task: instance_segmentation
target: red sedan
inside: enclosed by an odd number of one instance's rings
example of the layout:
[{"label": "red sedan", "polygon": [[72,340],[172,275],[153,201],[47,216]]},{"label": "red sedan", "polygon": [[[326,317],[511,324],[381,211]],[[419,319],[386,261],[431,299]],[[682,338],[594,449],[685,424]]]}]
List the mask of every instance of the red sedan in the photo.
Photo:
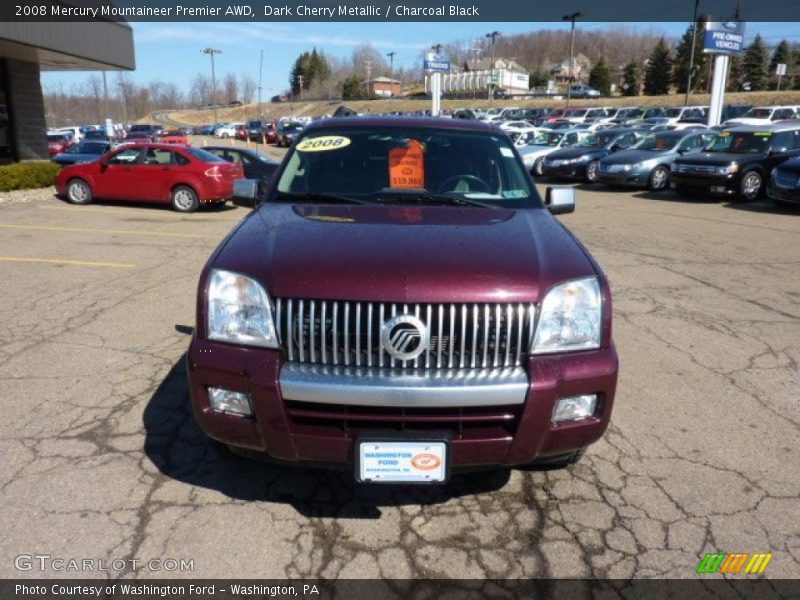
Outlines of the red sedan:
[{"label": "red sedan", "polygon": [[47,137],[48,153],[51,157],[65,152],[74,145],[73,139],[71,134],[48,134]]},{"label": "red sedan", "polygon": [[133,145],[124,145],[113,150],[96,161],[66,167],[59,172],[56,181],[56,191],[75,204],[88,204],[95,198],[141,202],[170,203],[175,210],[182,212],[191,212],[197,209],[201,203],[223,203],[232,196],[234,179],[245,178],[241,165],[232,164],[202,149],[174,144],[140,143]]}]

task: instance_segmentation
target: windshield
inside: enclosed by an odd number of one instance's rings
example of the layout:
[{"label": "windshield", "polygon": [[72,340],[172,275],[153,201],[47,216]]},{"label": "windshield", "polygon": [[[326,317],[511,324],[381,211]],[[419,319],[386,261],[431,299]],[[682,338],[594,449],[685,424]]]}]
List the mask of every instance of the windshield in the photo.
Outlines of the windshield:
[{"label": "windshield", "polygon": [[749,118],[760,118],[765,119],[770,118],[774,110],[770,108],[752,108],[744,114],[744,117]]},{"label": "windshield", "polygon": [[639,142],[632,147],[632,149],[657,152],[672,149],[682,137],[680,135],[660,134],[648,134]]},{"label": "windshield", "polygon": [[302,138],[295,144],[271,197],[279,202],[282,196],[304,197],[311,201],[317,197],[336,197],[355,202],[408,203],[421,201],[439,203],[450,200],[493,206],[526,207],[542,206],[507,136],[479,131],[464,131],[419,127],[369,127],[365,126],[318,130]]},{"label": "windshield", "polygon": [[300,124],[292,123],[286,123],[281,126],[282,131],[287,132],[294,132],[298,131],[302,129],[302,127]]},{"label": "windshield", "polygon": [[60,142],[65,141],[68,139],[66,135],[62,134],[50,134],[48,135],[47,136],[47,141],[50,142]]},{"label": "windshield", "polygon": [[600,148],[605,146],[618,136],[618,133],[594,133],[586,136],[577,144],[582,147],[595,148]]},{"label": "windshield", "polygon": [[643,115],[643,111],[639,109],[626,109],[622,110],[617,114],[617,118],[635,118]]},{"label": "windshield", "polygon": [[95,142],[82,142],[70,149],[70,153],[81,154],[94,154],[99,155],[104,153],[109,150],[109,145],[105,143]]},{"label": "windshield", "polygon": [[579,117],[584,116],[588,113],[586,109],[569,109],[571,110],[567,110],[564,114],[565,117]]},{"label": "windshield", "polygon": [[187,147],[186,150],[190,155],[199,160],[203,162],[210,162],[214,163],[221,162],[225,162],[222,158],[205,150],[198,148],[191,147]]},{"label": "windshield", "polygon": [[760,154],[764,152],[769,144],[772,134],[769,132],[733,132],[723,131],[705,147],[705,152],[712,152],[742,154]]},{"label": "windshield", "polygon": [[552,146],[557,146],[564,134],[560,132],[548,131],[550,132],[541,132],[535,136],[529,144],[533,145]]}]

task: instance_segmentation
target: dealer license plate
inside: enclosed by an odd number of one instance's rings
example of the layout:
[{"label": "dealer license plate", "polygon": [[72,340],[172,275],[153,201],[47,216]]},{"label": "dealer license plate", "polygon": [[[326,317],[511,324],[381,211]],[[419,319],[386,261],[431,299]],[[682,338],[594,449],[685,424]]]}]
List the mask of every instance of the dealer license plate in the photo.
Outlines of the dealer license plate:
[{"label": "dealer license plate", "polygon": [[371,482],[396,482],[429,483],[444,482],[447,478],[447,443],[442,441],[364,441],[359,443],[358,454],[357,475],[360,481]]}]

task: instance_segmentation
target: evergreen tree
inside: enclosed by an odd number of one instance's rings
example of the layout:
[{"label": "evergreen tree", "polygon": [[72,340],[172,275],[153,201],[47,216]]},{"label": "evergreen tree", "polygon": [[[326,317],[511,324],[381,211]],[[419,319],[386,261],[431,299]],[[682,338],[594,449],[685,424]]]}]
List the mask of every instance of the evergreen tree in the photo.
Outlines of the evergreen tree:
[{"label": "evergreen tree", "polygon": [[635,61],[632,61],[625,66],[623,74],[623,96],[638,96],[640,93],[640,71],[638,66]]},{"label": "evergreen tree", "polygon": [[730,58],[729,70],[727,82],[727,91],[732,92],[742,91],[742,84],[744,81],[744,74],[743,70],[742,59],[739,54],[732,54]]},{"label": "evergreen tree", "polygon": [[[690,24],[676,48],[672,72],[673,82],[679,93],[685,93],[691,57],[691,50],[694,24]],[[705,18],[700,18],[697,24],[698,33],[695,43],[694,66],[692,76],[692,90],[704,90],[707,86],[709,55],[703,53],[703,32],[705,24]]]},{"label": "evergreen tree", "polygon": [[664,95],[669,93],[669,86],[671,78],[671,62],[670,51],[663,37],[661,37],[655,46],[648,60],[645,72],[644,83],[644,92],[648,95]]},{"label": "evergreen tree", "polygon": [[361,78],[356,75],[351,75],[344,80],[342,87],[342,99],[357,99],[363,97],[362,83]]},{"label": "evergreen tree", "polygon": [[604,95],[608,96],[611,92],[611,71],[603,58],[601,58],[592,68],[589,75],[588,85],[593,88],[599,91]]},{"label": "evergreen tree", "polygon": [[744,82],[749,83],[749,87],[750,91],[755,91],[767,89],[769,80],[768,69],[768,63],[769,59],[767,49],[760,35],[758,33],[751,44],[746,50],[743,59],[742,65]]},{"label": "evergreen tree", "polygon": [[[789,89],[794,75],[794,69],[797,58],[787,40],[783,39],[775,49],[770,62],[769,71],[770,76],[774,76],[778,64],[786,64],[786,74],[781,78],[782,83],[781,87],[784,89]],[[777,86],[777,76],[775,76],[774,84]]]},{"label": "evergreen tree", "polygon": [[297,95],[300,91],[300,82],[302,76],[302,88],[305,90],[309,89],[313,84],[324,81],[330,75],[330,70],[324,54],[319,52],[315,48],[310,52],[303,52],[295,61],[290,72],[289,83],[293,94]]},{"label": "evergreen tree", "polygon": [[547,73],[543,71],[533,71],[529,73],[529,88],[540,87],[546,87],[548,82],[549,78]]}]

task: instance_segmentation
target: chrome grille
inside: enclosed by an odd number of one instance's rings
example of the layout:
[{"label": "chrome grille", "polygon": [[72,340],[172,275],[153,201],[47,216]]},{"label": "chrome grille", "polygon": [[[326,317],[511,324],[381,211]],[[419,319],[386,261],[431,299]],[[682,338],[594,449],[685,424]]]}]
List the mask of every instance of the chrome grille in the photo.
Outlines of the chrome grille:
[{"label": "chrome grille", "polygon": [[676,163],[675,166],[675,172],[678,173],[712,174],[717,172],[718,167],[713,165],[691,164]]},{"label": "chrome grille", "polygon": [[789,172],[779,169],[774,172],[773,178],[774,184],[779,187],[790,189],[797,187],[800,180],[800,174]]},{"label": "chrome grille", "polygon": [[[503,367],[521,365],[528,352],[533,332],[535,305],[530,303],[498,304],[470,304],[388,303],[277,298],[275,308],[276,325],[284,353],[289,361],[331,365],[436,369]],[[424,323],[430,334],[427,349],[415,359],[401,360],[392,357],[382,345],[382,324],[396,315],[413,315]]]}]

